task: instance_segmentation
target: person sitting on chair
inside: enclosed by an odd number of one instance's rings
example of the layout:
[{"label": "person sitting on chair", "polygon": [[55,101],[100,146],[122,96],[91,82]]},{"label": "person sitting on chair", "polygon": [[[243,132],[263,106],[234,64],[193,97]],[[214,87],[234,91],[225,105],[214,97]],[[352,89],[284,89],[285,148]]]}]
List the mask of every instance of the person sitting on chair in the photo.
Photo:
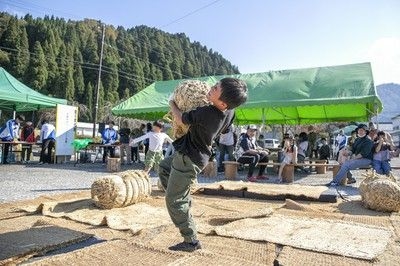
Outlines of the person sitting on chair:
[{"label": "person sitting on chair", "polygon": [[249,164],[248,176],[247,179],[251,182],[255,182],[259,179],[269,179],[263,174],[266,168],[265,164],[259,167],[259,171],[257,176],[253,176],[254,169],[256,165],[260,162],[268,162],[268,150],[262,150],[257,146],[255,137],[257,129],[256,125],[249,125],[246,134],[241,137],[239,150],[243,152],[237,161],[243,164]]},{"label": "person sitting on chair", "polygon": [[357,128],[357,133],[358,137],[355,141],[352,147],[352,155],[351,159],[344,162],[341,166],[338,172],[331,182],[328,183],[327,186],[333,186],[331,187],[339,186],[348,173],[347,178],[348,179],[347,184],[356,183],[356,179],[351,176],[350,170],[354,170],[361,167],[368,167],[372,164],[373,154],[372,149],[374,144],[372,140],[368,136],[368,127],[364,124],[359,124]]}]

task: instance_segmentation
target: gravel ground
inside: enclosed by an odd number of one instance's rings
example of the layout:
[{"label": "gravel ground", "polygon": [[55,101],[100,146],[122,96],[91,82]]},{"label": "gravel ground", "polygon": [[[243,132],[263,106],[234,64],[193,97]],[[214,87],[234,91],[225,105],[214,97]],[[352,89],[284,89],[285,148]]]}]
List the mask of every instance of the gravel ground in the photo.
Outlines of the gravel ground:
[{"label": "gravel ground", "polygon": [[[14,164],[4,165],[0,164],[0,203],[26,199],[32,199],[42,195],[51,194],[57,194],[77,191],[82,190],[90,190],[91,185],[96,178],[109,174],[105,165],[98,163],[77,164],[76,166],[72,163],[66,163],[50,165],[38,165],[36,162],[31,164]],[[333,173],[329,171],[325,174],[295,174],[295,183],[307,185],[322,185],[330,181]],[[360,178],[365,170],[354,171],[355,177],[358,178],[358,183],[351,186],[342,187],[342,191],[349,195],[358,195],[358,190],[354,188],[359,186]],[[210,178],[199,175],[198,180],[199,184],[209,183],[224,180],[224,174],[220,172],[216,178]],[[143,164],[135,164],[131,165],[122,165],[121,170],[138,169],[143,169]],[[271,179],[260,182],[269,183],[274,182],[277,177],[275,172],[268,168],[268,175]],[[239,172],[238,181],[245,180],[247,170]],[[151,171],[152,184],[156,185],[157,181],[157,177],[155,173]],[[400,158],[395,158],[392,163],[395,165],[400,165]],[[400,171],[395,169],[394,173],[399,177]]]}]

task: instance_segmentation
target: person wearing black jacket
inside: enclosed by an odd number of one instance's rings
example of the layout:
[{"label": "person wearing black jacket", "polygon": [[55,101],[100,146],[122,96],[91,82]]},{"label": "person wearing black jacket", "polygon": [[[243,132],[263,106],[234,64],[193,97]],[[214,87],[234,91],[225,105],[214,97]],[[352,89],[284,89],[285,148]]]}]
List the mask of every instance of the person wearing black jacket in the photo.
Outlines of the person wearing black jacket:
[{"label": "person wearing black jacket", "polygon": [[[337,186],[341,183],[342,179],[346,178],[346,174],[351,170],[357,169],[361,167],[368,167],[371,165],[373,157],[373,153],[372,149],[374,144],[372,140],[368,136],[368,132],[366,124],[359,124],[357,128],[357,133],[358,137],[355,141],[352,147],[352,155],[351,159],[344,162],[340,168],[337,174],[330,183],[327,184],[327,186]],[[351,175],[347,177],[348,179],[347,183],[350,184],[357,182]]]},{"label": "person wearing black jacket", "polygon": [[131,155],[131,147],[129,146],[130,138],[131,131],[127,123],[125,123],[123,128],[120,128],[118,132],[119,136],[120,144],[120,151],[121,161],[123,161],[124,155],[125,153],[126,155],[126,161],[124,161],[124,164],[132,164]]}]

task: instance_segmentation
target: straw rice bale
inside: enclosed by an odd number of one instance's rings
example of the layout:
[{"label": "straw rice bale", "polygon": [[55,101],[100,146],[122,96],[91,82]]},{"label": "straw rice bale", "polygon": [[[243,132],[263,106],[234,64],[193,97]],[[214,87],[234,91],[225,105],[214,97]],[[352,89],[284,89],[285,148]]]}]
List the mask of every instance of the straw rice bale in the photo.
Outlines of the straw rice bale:
[{"label": "straw rice bale", "polygon": [[396,180],[392,175],[388,176],[376,174],[375,171],[369,171],[363,175],[367,177],[362,181],[359,188],[362,199],[364,206],[370,209],[386,212],[396,212],[400,211],[400,187]]},{"label": "straw rice bale", "polygon": [[113,175],[108,175],[95,180],[91,188],[91,196],[97,206],[103,209],[109,209],[123,207],[131,205],[144,200],[146,198],[151,195],[151,186],[148,174],[141,170],[129,170]]},{"label": "straw rice bale", "polygon": [[[173,99],[177,106],[181,111],[185,112],[204,106],[209,105],[210,103],[207,98],[207,95],[210,90],[210,86],[206,83],[201,81],[195,80],[188,80],[179,84],[175,89],[173,95]],[[178,138],[187,133],[189,127],[185,125],[177,125],[175,121],[172,118],[173,137]]]}]

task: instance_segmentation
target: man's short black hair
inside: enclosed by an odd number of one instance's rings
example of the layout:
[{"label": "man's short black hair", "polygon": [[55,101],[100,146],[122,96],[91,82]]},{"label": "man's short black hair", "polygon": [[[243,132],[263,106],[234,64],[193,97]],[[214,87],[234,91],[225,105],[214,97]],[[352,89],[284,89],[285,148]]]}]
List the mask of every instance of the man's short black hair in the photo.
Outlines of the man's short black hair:
[{"label": "man's short black hair", "polygon": [[222,78],[224,79],[220,80],[220,85],[222,89],[221,94],[219,98],[222,101],[227,104],[227,109],[232,109],[246,102],[247,98],[247,86],[245,82],[239,79],[235,78]]},{"label": "man's short black hair", "polygon": [[383,131],[379,131],[377,134],[378,138],[380,136],[384,136],[387,134]]},{"label": "man's short black hair", "polygon": [[24,115],[17,115],[16,118],[21,121],[25,121],[25,119]]},{"label": "man's short black hair", "polygon": [[156,126],[162,129],[164,127],[164,123],[162,121],[158,120],[156,121],[154,121],[153,126]]}]

